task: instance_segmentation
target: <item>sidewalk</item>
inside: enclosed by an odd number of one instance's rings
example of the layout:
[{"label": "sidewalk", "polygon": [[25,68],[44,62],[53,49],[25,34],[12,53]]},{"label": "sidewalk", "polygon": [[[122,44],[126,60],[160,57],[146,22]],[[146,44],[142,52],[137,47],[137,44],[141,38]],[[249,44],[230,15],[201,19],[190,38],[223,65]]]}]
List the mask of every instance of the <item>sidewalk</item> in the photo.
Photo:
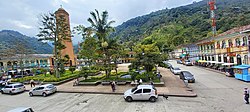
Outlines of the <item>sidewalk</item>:
[{"label": "sidewalk", "polygon": [[[163,77],[162,77],[165,83],[165,87],[156,87],[159,95],[164,95],[180,97],[195,97],[198,95],[190,90],[190,88],[187,88],[183,82],[183,81],[179,79],[179,77],[172,74],[168,69],[158,67],[160,68],[158,68]],[[126,85],[120,85],[122,86],[116,85],[116,91],[114,92],[113,93],[110,85],[104,86],[100,84],[96,86],[73,86],[74,80],[57,86],[57,88],[58,92],[71,93],[82,93],[101,94],[117,94],[121,95],[127,90],[134,87],[128,84]],[[27,84],[26,89],[29,90],[31,89],[30,85],[28,85]]]}]

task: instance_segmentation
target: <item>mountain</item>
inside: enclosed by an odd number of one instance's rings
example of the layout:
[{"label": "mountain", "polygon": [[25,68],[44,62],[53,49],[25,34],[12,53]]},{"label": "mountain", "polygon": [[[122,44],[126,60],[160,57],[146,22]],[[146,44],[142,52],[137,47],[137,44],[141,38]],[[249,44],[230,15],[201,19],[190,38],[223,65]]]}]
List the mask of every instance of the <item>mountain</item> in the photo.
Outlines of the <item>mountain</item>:
[{"label": "mountain", "polygon": [[[145,43],[155,43],[159,45],[159,48],[164,47],[168,49],[172,49],[176,46],[182,44],[195,42],[195,41],[210,37],[212,36],[212,32],[209,6],[208,5],[208,0],[204,0],[199,2],[195,2],[192,4],[175,8],[169,9],[165,9],[154,12],[147,15],[141,16],[131,19],[116,27],[116,32],[110,35],[113,37],[120,37],[124,42],[131,41],[136,41],[140,40],[140,42]],[[224,32],[232,28],[245,25],[250,24],[250,0],[216,0],[216,5],[217,9],[215,10],[217,22],[217,32],[220,33]]]},{"label": "mountain", "polygon": [[0,52],[5,49],[8,48],[12,49],[16,49],[15,47],[19,44],[25,47],[25,49],[29,49],[29,52],[33,54],[52,54],[53,49],[49,44],[38,41],[38,39],[33,37],[33,38],[26,36],[16,31],[10,30],[4,30],[0,31]]}]

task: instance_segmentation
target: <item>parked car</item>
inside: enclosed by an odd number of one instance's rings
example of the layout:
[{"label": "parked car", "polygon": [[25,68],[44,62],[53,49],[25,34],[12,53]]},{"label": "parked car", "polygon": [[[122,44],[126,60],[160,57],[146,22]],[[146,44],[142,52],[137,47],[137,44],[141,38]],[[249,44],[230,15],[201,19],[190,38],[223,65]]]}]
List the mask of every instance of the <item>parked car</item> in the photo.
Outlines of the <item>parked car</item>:
[{"label": "parked car", "polygon": [[188,71],[181,71],[180,75],[180,79],[185,80],[186,80],[191,83],[191,82],[194,83],[195,83],[195,79],[193,75]]},{"label": "parked car", "polygon": [[176,75],[180,74],[181,70],[180,68],[173,68],[172,73]]},{"label": "parked car", "polygon": [[34,112],[32,108],[30,107],[18,107],[18,108],[8,111],[9,112]]},{"label": "parked car", "polygon": [[125,101],[130,102],[134,100],[148,100],[152,102],[155,102],[157,100],[158,96],[156,88],[152,85],[140,85],[136,87],[128,90],[124,93],[124,97]]},{"label": "parked car", "polygon": [[54,85],[50,84],[44,84],[46,85],[42,85],[34,88],[29,91],[29,96],[37,95],[41,95],[45,97],[50,94],[54,93],[58,90],[57,89]]},{"label": "parked car", "polygon": [[23,92],[25,91],[25,86],[21,83],[13,83],[15,84],[4,85],[6,86],[1,89],[1,93],[5,93],[12,94]]},{"label": "parked car", "polygon": [[9,79],[2,79],[1,81],[0,79],[0,84],[1,86],[5,86],[8,80]]},{"label": "parked car", "polygon": [[129,78],[130,80],[131,76],[132,75],[126,74],[125,75],[121,75],[120,78]]},{"label": "parked car", "polygon": [[177,60],[177,64],[182,64],[182,61],[181,60]]},{"label": "parked car", "polygon": [[167,64],[167,68],[169,69],[173,66],[169,63],[165,63]]},{"label": "parked car", "polygon": [[173,72],[174,67],[172,66],[170,66],[170,71]]},{"label": "parked car", "polygon": [[188,66],[192,66],[193,65],[191,61],[189,60],[185,60],[184,64]]}]

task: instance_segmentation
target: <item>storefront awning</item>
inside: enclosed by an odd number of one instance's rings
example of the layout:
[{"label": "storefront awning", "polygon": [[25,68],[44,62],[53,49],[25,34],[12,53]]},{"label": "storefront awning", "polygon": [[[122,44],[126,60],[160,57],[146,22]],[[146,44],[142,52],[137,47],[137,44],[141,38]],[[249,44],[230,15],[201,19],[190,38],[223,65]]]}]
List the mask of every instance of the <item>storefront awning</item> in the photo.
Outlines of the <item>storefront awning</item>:
[{"label": "storefront awning", "polygon": [[187,55],[185,54],[181,54],[180,57],[181,58],[185,57]]}]

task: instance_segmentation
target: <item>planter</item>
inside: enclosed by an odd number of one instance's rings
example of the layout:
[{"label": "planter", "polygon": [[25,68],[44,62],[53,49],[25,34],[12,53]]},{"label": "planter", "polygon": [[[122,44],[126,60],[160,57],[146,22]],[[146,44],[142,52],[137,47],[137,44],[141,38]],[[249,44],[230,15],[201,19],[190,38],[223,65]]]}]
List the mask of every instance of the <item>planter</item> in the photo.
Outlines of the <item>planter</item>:
[{"label": "planter", "polygon": [[101,84],[104,85],[110,85],[111,81],[102,81]]},{"label": "planter", "polygon": [[127,82],[125,81],[117,81],[116,84],[119,85],[126,85]]},{"label": "planter", "polygon": [[98,81],[94,82],[79,82],[78,85],[75,86],[95,86],[101,83]]}]

